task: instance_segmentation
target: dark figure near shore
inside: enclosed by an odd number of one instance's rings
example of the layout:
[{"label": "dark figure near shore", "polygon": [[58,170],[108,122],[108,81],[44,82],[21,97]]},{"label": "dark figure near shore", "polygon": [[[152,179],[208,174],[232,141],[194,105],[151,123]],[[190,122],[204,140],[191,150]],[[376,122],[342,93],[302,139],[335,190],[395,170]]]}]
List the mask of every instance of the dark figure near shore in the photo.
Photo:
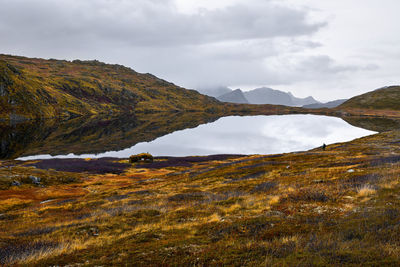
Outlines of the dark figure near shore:
[{"label": "dark figure near shore", "polygon": [[322,148],[325,152],[326,146],[325,142],[322,146]]}]

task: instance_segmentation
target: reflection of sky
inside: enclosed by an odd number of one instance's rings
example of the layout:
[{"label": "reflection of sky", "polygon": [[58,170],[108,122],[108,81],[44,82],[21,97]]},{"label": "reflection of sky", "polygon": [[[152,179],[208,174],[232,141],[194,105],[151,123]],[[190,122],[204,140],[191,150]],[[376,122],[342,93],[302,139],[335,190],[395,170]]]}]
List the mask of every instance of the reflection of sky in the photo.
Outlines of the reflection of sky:
[{"label": "reflection of sky", "polygon": [[[196,128],[177,131],[159,138],[151,142],[139,143],[132,147],[121,151],[113,151],[95,155],[83,155],[77,156],[72,154],[58,157],[128,157],[133,154],[148,152],[156,156],[177,156],[223,154],[269,154],[308,150],[322,145],[348,141],[374,133],[374,132],[352,126],[341,119],[333,117],[309,115],[284,115],[280,116],[252,116],[242,117],[234,116],[222,118],[213,123],[201,125]],[[51,156],[44,155],[21,158],[24,159],[51,158]]]}]

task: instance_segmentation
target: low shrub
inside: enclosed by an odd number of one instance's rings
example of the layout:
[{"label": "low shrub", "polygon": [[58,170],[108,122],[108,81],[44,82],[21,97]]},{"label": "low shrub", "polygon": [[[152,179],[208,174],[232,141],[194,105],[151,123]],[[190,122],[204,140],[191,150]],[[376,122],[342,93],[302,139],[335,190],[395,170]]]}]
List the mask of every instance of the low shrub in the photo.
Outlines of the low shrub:
[{"label": "low shrub", "polygon": [[276,187],[278,184],[276,182],[268,181],[270,182],[266,182],[259,184],[253,188],[252,193],[259,192],[267,192],[272,189]]},{"label": "low shrub", "polygon": [[294,192],[289,193],[287,198],[288,200],[297,201],[320,202],[325,202],[329,201],[329,197],[321,190],[313,188],[305,188]]},{"label": "low shrub", "polygon": [[132,163],[143,161],[148,162],[153,162],[154,159],[152,155],[148,153],[141,153],[139,154],[130,156],[129,158],[129,162]]}]

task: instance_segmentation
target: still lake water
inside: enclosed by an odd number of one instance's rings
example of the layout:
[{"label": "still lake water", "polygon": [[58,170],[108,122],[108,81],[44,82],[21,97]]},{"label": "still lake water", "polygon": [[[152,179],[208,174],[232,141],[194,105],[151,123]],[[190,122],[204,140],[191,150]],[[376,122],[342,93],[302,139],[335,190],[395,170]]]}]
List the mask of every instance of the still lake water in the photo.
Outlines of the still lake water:
[{"label": "still lake water", "polygon": [[20,158],[22,160],[57,158],[90,158],[111,157],[126,158],[133,154],[148,152],[155,156],[186,156],[220,154],[272,154],[307,150],[327,144],[349,141],[361,137],[377,133],[375,132],[352,126],[340,118],[312,115],[275,115],[273,116],[247,116],[243,117],[237,116],[223,117],[212,123],[204,124],[192,129],[187,129],[174,132],[158,138],[150,142],[142,142],[121,151],[111,151],[99,154],[92,154],[76,155],[72,154],[55,156],[45,155],[39,155]]}]

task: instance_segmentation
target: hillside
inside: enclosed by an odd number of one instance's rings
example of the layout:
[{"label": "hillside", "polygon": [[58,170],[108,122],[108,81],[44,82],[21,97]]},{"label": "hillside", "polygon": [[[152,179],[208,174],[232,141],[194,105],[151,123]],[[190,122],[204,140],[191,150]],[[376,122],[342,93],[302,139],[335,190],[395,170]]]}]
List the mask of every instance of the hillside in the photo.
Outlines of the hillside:
[{"label": "hillside", "polygon": [[149,74],[140,74],[129,68],[119,65],[112,65],[94,61],[75,61],[37,59],[5,55],[0,55],[0,119],[7,119],[18,120],[28,118],[45,118],[62,116],[70,117],[93,114],[112,114],[126,112],[181,111],[202,111],[222,105],[213,98],[202,95],[196,91],[182,88]]},{"label": "hillside", "polygon": [[377,110],[391,110],[400,111],[400,86],[390,86],[381,88],[374,91],[363,94],[352,98],[347,101],[337,108],[344,109],[354,109]]},{"label": "hillside", "polygon": [[243,93],[240,89],[236,89],[236,90],[229,92],[218,97],[217,99],[223,102],[237,103],[242,104],[247,104],[249,103],[247,99],[245,97]]}]

